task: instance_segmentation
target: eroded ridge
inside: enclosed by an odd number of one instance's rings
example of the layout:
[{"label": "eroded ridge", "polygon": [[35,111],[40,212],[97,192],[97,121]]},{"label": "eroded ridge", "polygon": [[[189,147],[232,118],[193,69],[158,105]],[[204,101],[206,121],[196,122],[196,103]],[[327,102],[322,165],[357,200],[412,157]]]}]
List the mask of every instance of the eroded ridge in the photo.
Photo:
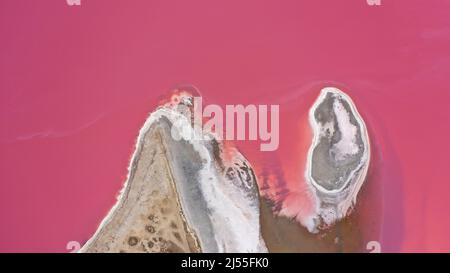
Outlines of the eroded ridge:
[{"label": "eroded ridge", "polygon": [[339,89],[330,87],[322,90],[320,95],[310,110],[309,119],[313,132],[313,142],[309,150],[306,171],[306,178],[316,194],[318,202],[316,224],[315,229],[321,225],[329,225],[346,216],[356,202],[357,195],[366,177],[370,159],[370,145],[366,126],[351,98]]},{"label": "eroded ridge", "polygon": [[192,98],[189,94],[181,93],[151,114],[141,130],[136,149],[129,169],[129,176],[118,202],[100,226],[96,233],[80,251],[85,252],[118,252],[122,251],[133,252],[143,251],[150,252],[172,251],[195,252],[267,252],[266,246],[261,236],[259,218],[259,198],[256,180],[250,165],[244,157],[233,147],[226,147],[222,142],[217,141],[213,133],[200,131],[194,130],[194,119],[191,115]]}]

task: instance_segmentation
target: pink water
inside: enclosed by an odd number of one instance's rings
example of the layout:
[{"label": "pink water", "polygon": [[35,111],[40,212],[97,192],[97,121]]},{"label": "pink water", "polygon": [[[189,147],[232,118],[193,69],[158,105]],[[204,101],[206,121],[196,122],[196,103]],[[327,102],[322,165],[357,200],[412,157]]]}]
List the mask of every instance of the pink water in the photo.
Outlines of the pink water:
[{"label": "pink water", "polygon": [[295,151],[302,151],[302,118],[321,87],[334,84],[351,95],[367,124],[374,147],[375,159],[369,176],[379,194],[362,201],[364,206],[382,210],[374,223],[380,227],[379,238],[383,251],[450,251],[449,183],[450,169],[448,163],[450,128],[450,95],[447,84],[450,67],[450,1],[434,0],[383,0],[380,7],[368,6],[364,0],[263,1],[157,1],[82,0],[82,6],[68,6],[64,0],[42,1],[7,0],[0,3],[0,251],[66,251],[66,242],[87,240],[115,201],[115,196],[121,187],[138,132],[147,115],[172,87],[189,82],[201,91],[205,103],[230,104],[281,104],[281,142],[279,151],[271,155],[258,153],[256,144],[241,143],[243,151],[260,170],[269,169],[271,173],[284,176],[284,184],[295,184],[301,168],[301,159]]}]

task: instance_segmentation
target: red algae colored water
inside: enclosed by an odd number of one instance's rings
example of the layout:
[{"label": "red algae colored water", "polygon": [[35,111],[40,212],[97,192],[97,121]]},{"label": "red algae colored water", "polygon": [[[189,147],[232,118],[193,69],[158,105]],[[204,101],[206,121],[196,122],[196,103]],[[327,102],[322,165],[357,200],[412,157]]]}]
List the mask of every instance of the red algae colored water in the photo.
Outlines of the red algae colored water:
[{"label": "red algae colored water", "polygon": [[450,97],[447,80],[450,69],[450,3],[438,0],[382,1],[382,6],[370,6],[363,0],[335,1],[330,0],[292,1],[228,1],[221,3],[210,1],[82,1],[82,6],[69,6],[63,1],[16,1],[0,2],[0,220],[0,251],[66,251],[68,241],[86,242],[115,202],[115,197],[125,181],[129,161],[140,128],[148,115],[171,89],[181,84],[194,84],[200,91],[206,104],[280,104],[280,147],[276,152],[260,153],[258,143],[238,142],[240,148],[257,170],[262,193],[273,197],[279,210],[289,216],[309,213],[311,198],[303,188],[305,153],[310,144],[307,111],[323,86],[336,86],[350,95],[368,127],[372,150],[371,165],[366,183],[358,196],[358,205],[364,220],[362,228],[368,229],[365,240],[379,240],[383,251],[450,251],[449,184],[450,170],[447,166],[450,149],[447,140],[450,136]]}]

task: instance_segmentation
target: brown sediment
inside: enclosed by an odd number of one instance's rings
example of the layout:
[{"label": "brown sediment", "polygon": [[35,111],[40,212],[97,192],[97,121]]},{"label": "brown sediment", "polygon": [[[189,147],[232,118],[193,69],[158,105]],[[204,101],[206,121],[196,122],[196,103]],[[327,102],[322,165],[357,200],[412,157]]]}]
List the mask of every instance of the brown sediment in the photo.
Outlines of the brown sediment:
[{"label": "brown sediment", "polygon": [[319,232],[320,233],[312,233],[294,219],[290,219],[283,216],[278,216],[273,213],[273,203],[265,198],[261,198],[260,202],[261,206],[261,225],[262,235],[269,252],[304,252],[308,253],[317,252],[345,252],[371,252],[367,247],[370,241],[378,241],[380,234],[380,214],[379,185],[374,177],[373,178],[370,174],[360,192],[360,197],[358,202],[347,216],[336,222],[333,226]]},{"label": "brown sediment", "polygon": [[316,233],[311,233],[304,227],[295,220],[282,216],[278,216],[272,212],[273,203],[264,198],[260,201],[261,205],[261,228],[263,237],[269,252],[281,253],[292,252],[309,253],[322,252],[326,253],[337,252],[364,252],[366,243],[363,234],[359,211],[356,207],[352,214],[334,224],[334,226]]},{"label": "brown sediment", "polygon": [[170,166],[167,161],[165,145],[161,137],[159,125],[154,123],[138,142],[136,152],[131,165],[129,177],[123,193],[115,207],[101,225],[94,236],[83,247],[80,252],[200,252],[201,250],[196,236],[186,223],[175,187]]}]

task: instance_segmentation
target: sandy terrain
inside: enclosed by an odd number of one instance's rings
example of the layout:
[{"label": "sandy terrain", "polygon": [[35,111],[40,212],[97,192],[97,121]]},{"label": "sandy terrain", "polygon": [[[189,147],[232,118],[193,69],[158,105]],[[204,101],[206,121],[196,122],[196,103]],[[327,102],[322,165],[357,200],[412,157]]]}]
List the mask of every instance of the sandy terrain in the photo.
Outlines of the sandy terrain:
[{"label": "sandy terrain", "polygon": [[145,135],[139,144],[131,166],[130,175],[119,202],[104,221],[94,237],[82,248],[80,252],[198,252],[200,249],[195,236],[189,229],[182,213],[179,201],[174,189],[174,183],[166,155],[166,149],[161,137],[161,129],[156,123]]},{"label": "sandy terrain", "polygon": [[[267,251],[261,235],[260,224],[259,196],[256,180],[250,165],[240,153],[232,146],[226,148],[213,138],[186,138],[190,133],[194,133],[190,118],[171,103],[152,113],[141,130],[136,149],[131,164],[128,178],[123,192],[117,204],[105,219],[94,236],[86,244],[80,252],[260,252]],[[184,98],[176,101],[189,106],[190,99]]]}]

